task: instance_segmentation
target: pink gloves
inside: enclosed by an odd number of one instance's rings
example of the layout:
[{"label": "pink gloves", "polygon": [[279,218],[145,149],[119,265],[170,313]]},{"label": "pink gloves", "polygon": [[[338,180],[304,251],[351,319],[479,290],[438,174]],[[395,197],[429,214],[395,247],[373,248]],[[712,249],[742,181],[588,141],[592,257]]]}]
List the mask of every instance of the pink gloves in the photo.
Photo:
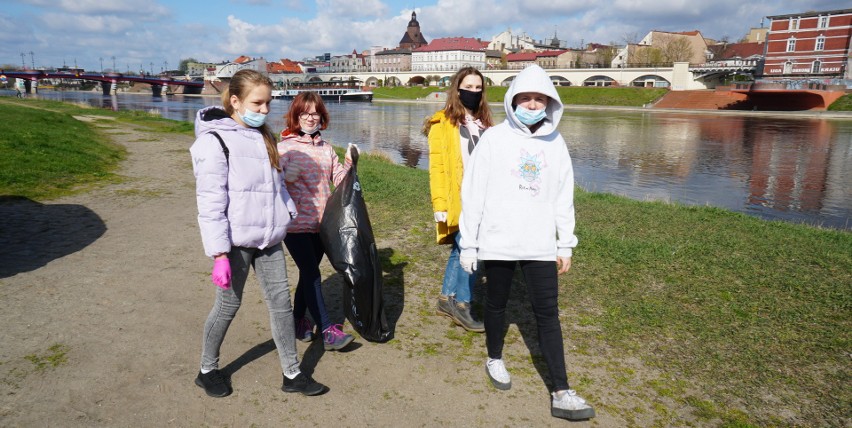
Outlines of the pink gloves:
[{"label": "pink gloves", "polygon": [[215,259],[213,269],[211,275],[212,282],[223,290],[226,290],[230,288],[231,274],[229,259],[225,257]]}]

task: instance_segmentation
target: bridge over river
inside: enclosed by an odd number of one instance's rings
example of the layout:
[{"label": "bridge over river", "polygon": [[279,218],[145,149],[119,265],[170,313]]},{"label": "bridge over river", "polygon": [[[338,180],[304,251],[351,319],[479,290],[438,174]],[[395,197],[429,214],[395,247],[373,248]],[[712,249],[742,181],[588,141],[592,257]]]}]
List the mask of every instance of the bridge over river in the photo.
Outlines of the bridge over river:
[{"label": "bridge over river", "polygon": [[145,83],[150,84],[154,95],[161,95],[163,86],[173,92],[192,93],[200,94],[204,86],[203,81],[191,81],[159,78],[155,77],[126,75],[119,73],[79,73],[41,70],[19,71],[21,70],[12,71],[0,70],[0,75],[10,78],[15,78],[24,82],[24,91],[28,93],[37,92],[38,80],[45,79],[60,79],[96,81],[101,82],[104,95],[115,93],[119,82]]},{"label": "bridge over river", "polygon": [[[691,69],[688,63],[676,63],[670,67],[611,68],[569,69],[545,69],[554,84],[562,86],[618,86],[665,87],[675,90],[685,90],[706,89],[708,85],[698,72]],[[437,71],[433,70],[416,71],[316,73],[274,76],[269,76],[283,85],[292,83],[348,81],[355,79],[367,86],[428,84],[427,76],[434,80],[434,75],[442,83],[449,82],[456,70]],[[491,85],[508,86],[521,70],[495,70],[487,69],[481,71]]]}]

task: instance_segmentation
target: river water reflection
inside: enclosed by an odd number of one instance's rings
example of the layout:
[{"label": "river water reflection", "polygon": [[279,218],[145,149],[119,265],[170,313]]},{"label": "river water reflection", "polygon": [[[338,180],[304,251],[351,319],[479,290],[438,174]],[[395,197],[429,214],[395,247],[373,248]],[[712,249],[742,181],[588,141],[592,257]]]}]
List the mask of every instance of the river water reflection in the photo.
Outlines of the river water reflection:
[{"label": "river water reflection", "polygon": [[[568,144],[574,163],[577,184],[586,190],[619,194],[635,199],[674,201],[694,205],[711,205],[765,218],[808,223],[849,230],[852,226],[852,120],[794,119],[771,117],[658,113],[625,111],[571,110],[562,117],[560,129]],[[328,103],[332,125],[324,134],[329,141],[338,146],[356,142],[365,152],[383,152],[396,162],[415,168],[428,169],[428,144],[420,130],[423,120],[439,108],[440,104],[374,102],[370,103]],[[220,104],[217,97],[133,95],[104,96],[94,92],[62,92],[42,91],[37,97],[83,103],[105,108],[151,111],[171,119],[192,121],[198,108]],[[289,101],[274,100],[271,126],[280,131]],[[503,119],[502,106],[494,106],[497,121]]]}]

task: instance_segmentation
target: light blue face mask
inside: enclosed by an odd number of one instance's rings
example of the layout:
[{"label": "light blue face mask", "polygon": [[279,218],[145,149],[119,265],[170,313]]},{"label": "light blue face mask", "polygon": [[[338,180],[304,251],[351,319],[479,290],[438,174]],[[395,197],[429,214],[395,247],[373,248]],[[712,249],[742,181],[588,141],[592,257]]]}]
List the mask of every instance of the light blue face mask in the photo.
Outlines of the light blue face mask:
[{"label": "light blue face mask", "polygon": [[546,117],[546,109],[536,110],[530,110],[518,105],[515,110],[514,114],[522,123],[528,126],[534,125],[542,120]]},{"label": "light blue face mask", "polygon": [[258,112],[254,112],[250,110],[246,109],[246,113],[243,115],[238,112],[238,115],[243,122],[248,126],[257,128],[262,126],[265,122],[267,115]]}]

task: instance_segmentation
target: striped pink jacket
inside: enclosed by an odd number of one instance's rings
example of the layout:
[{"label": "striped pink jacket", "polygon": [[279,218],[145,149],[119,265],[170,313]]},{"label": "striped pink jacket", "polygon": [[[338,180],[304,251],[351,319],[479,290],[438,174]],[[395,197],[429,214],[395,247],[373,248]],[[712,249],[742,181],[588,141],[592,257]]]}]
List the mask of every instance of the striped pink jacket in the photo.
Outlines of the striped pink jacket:
[{"label": "striped pink jacket", "polygon": [[318,233],[320,221],[324,212],[327,201],[331,195],[330,182],[338,185],[351,167],[351,162],[340,163],[337,155],[330,144],[324,141],[319,133],[313,138],[308,135],[286,134],[282,133],[282,139],[278,146],[278,152],[282,159],[282,165],[285,172],[288,165],[297,164],[301,169],[299,177],[295,182],[286,183],[287,190],[296,205],[298,212],[298,216],[290,222],[287,228],[288,233]]}]

